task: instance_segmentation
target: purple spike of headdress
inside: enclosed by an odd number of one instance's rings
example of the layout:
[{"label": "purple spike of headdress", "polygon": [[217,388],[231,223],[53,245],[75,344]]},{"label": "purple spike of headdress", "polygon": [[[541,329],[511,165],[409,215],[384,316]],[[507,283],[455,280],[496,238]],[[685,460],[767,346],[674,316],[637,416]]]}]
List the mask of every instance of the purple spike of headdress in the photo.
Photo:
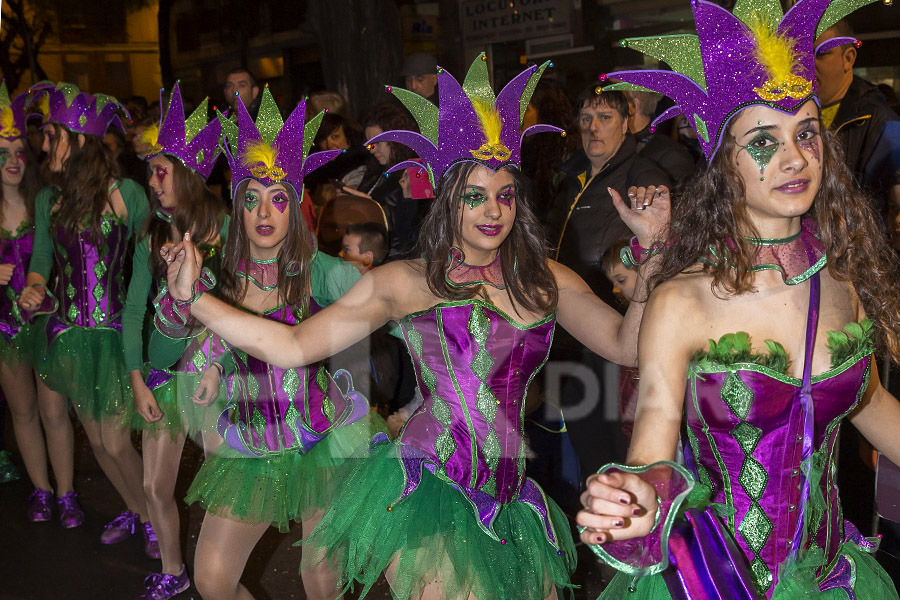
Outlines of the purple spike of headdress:
[{"label": "purple spike of headdress", "polygon": [[[219,144],[222,127],[218,119],[214,118],[188,140],[188,134],[184,112],[183,100],[180,90],[180,85],[177,81],[173,88],[168,109],[161,118],[155,153],[147,156],[148,160],[159,153],[170,155],[176,158],[187,168],[197,173],[206,180],[209,176],[221,151]],[[198,109],[205,112],[207,102],[205,98]],[[160,90],[160,106],[164,106],[162,90]]]},{"label": "purple spike of headdress", "polygon": [[797,61],[791,73],[791,82],[775,82],[755,55],[756,39],[750,28],[739,18],[727,10],[706,0],[691,0],[706,86],[705,90],[688,76],[677,72],[657,70],[626,71],[609,73],[607,77],[659,92],[672,98],[677,106],[655,120],[654,124],[681,113],[696,132],[705,156],[710,160],[721,144],[723,133],[729,121],[739,110],[752,105],[765,105],[792,115],[810,99],[816,100],[815,61],[814,44],[817,26],[832,0],[800,0],[787,13],[778,25],[776,33],[781,39],[793,41],[792,48]]},{"label": "purple spike of headdress", "polygon": [[[278,183],[292,186],[299,202],[302,201],[302,189],[305,176],[341,154],[341,150],[319,151],[306,156],[307,146],[305,140],[316,133],[311,129],[307,131],[305,99],[298,104],[270,142],[264,139],[259,126],[269,129],[281,122],[269,90],[265,87],[257,124],[252,118],[242,102],[237,102],[237,152],[232,152],[231,144],[235,140],[226,140],[225,152],[232,174],[232,194],[238,185],[247,179],[255,179],[268,186]],[[268,143],[277,154],[274,165],[259,164],[245,165],[245,158],[248,148],[258,143]],[[262,119],[272,119],[267,123],[263,123]],[[312,119],[316,124],[321,120]]]},{"label": "purple spike of headdress", "polygon": [[114,125],[124,132],[119,113],[128,116],[128,111],[114,97],[102,95],[97,96],[81,91],[75,85],[64,83],[54,84],[48,80],[34,85],[28,90],[30,95],[29,103],[33,104],[46,93],[49,101],[49,112],[45,117],[45,122],[59,124],[74,132],[103,137],[110,126]]},{"label": "purple spike of headdress", "polygon": [[[523,71],[509,82],[494,99],[486,95],[478,96],[478,90],[467,90],[450,74],[442,68],[438,68],[439,110],[438,115],[437,140],[431,139],[420,133],[403,130],[386,131],[370,139],[367,144],[388,141],[399,143],[409,147],[419,156],[426,166],[414,161],[404,161],[390,167],[390,172],[406,168],[428,169],[433,185],[454,164],[465,161],[476,162],[495,171],[507,165],[519,165],[521,158],[521,143],[525,136],[542,132],[564,132],[560,128],[547,124],[532,126],[520,135],[522,99],[532,78],[538,73],[538,68],[533,66]],[[497,113],[500,121],[500,129],[497,143],[490,145],[480,119],[473,105],[478,100]],[[488,81],[475,81],[489,93]],[[479,56],[469,72],[478,67],[484,56]]]}]

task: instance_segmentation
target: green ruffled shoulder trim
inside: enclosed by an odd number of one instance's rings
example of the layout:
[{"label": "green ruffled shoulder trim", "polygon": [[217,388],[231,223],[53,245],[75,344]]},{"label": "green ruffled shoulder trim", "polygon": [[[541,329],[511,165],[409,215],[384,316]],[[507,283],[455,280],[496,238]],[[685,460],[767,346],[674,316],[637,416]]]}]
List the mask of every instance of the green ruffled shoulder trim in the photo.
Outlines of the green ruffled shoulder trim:
[{"label": "green ruffled shoulder trim", "polygon": [[860,323],[850,323],[841,331],[831,331],[827,332],[828,340],[826,346],[831,354],[831,367],[835,368],[855,356],[862,354],[869,354],[873,352],[873,323],[867,318]]},{"label": "green ruffled shoulder trim", "polygon": [[745,332],[724,334],[717,342],[709,338],[709,350],[700,350],[695,353],[691,360],[701,371],[716,367],[750,363],[760,365],[779,373],[787,374],[790,363],[786,351],[780,343],[770,340],[765,341],[769,353],[759,353],[753,352],[749,334]]},{"label": "green ruffled shoulder trim", "polygon": [[11,232],[1,227],[0,228],[0,239],[17,239],[29,232],[34,230],[34,224],[26,220],[21,222],[15,231]]}]

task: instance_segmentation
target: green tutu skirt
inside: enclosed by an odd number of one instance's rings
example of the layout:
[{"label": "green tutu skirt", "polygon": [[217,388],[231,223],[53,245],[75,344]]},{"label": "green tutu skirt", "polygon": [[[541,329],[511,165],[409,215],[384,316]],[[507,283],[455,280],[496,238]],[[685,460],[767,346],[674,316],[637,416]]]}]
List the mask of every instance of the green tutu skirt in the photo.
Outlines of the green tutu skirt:
[{"label": "green tutu skirt", "polygon": [[173,441],[181,435],[195,439],[200,435],[209,432],[215,432],[217,419],[224,409],[226,401],[226,390],[224,382],[220,383],[219,394],[214,402],[208,406],[201,406],[194,403],[192,399],[200,381],[201,373],[186,373],[173,371],[169,380],[151,389],[163,416],[159,421],[149,423],[139,416],[134,419],[133,428],[145,431],[156,437],[167,433]]},{"label": "green tutu skirt", "polygon": [[43,335],[42,323],[38,321],[22,326],[16,335],[10,339],[0,336],[0,364],[5,364],[13,366],[22,365],[32,366],[43,354],[44,345],[41,341]]},{"label": "green tutu skirt", "polygon": [[561,598],[565,589],[571,589],[570,574],[575,568],[576,556],[568,522],[557,505],[548,498],[550,517],[558,537],[559,550],[551,545],[545,535],[543,522],[534,510],[524,503],[514,502],[502,506],[492,528],[500,539],[495,540],[484,532],[469,500],[458,490],[424,468],[419,486],[401,501],[397,502],[407,482],[394,444],[383,444],[376,447],[368,461],[346,476],[337,495],[317,527],[303,543],[302,568],[310,568],[325,559],[333,564],[345,589],[362,584],[362,598],[386,569],[396,560],[396,568],[391,584],[393,598],[407,600],[425,586],[437,582],[445,599],[465,599],[470,593],[480,600],[542,600],[555,588]]},{"label": "green tutu skirt", "polygon": [[352,469],[357,463],[366,459],[370,440],[376,434],[387,430],[383,421],[377,414],[371,413],[351,424],[337,429],[306,454],[290,451],[258,457],[248,456],[223,444],[204,462],[188,491],[186,503],[198,502],[206,511],[217,516],[247,523],[269,523],[283,532],[288,531],[291,520],[299,522],[312,516],[329,505],[345,469]]},{"label": "green tutu skirt", "polygon": [[[892,580],[871,554],[852,542],[845,542],[841,548],[841,553],[849,559],[855,573],[853,591],[856,600],[898,600],[898,593]],[[800,568],[786,576],[782,574],[776,587],[770,596],[771,600],[848,600],[848,594],[841,588],[820,591],[815,580],[815,568],[809,569],[810,577],[803,576],[804,569],[801,561]],[[600,597],[601,600],[618,600],[624,598],[628,600],[667,600],[672,598],[661,574],[641,578],[636,581],[633,591],[628,590],[634,577],[620,572],[613,579]]]},{"label": "green tutu skirt", "polygon": [[125,366],[121,334],[113,328],[85,328],[73,326],[64,330],[48,343],[42,359],[35,362],[35,369],[49,388],[66,396],[82,420],[100,421],[105,419],[116,418],[121,426],[130,426],[136,416],[133,394]]}]

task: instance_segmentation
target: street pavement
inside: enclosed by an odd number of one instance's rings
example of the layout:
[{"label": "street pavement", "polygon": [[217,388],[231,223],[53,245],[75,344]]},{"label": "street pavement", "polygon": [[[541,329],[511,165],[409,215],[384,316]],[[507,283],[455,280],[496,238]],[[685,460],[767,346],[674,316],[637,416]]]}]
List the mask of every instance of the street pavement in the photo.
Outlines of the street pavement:
[{"label": "street pavement", "polygon": [[[23,476],[20,481],[0,485],[0,600],[134,600],[142,593],[144,577],[160,568],[160,561],[147,559],[143,552],[143,539],[140,532],[120,544],[108,546],[100,543],[99,538],[104,526],[125,508],[99,468],[83,430],[76,422],[76,471],[75,486],[86,514],[84,526],[67,530],[61,528],[57,519],[41,523],[29,523],[25,514],[27,498],[32,489],[26,478],[10,427],[6,427],[6,447],[12,449]],[[246,567],[242,580],[257,600],[306,599],[297,569],[302,551],[292,544],[301,537],[299,524],[283,535],[273,528],[269,529],[257,546]],[[576,598],[593,600],[602,590],[608,571],[599,567],[588,550],[579,547],[579,569],[574,579],[582,586],[576,592]],[[198,505],[187,506],[180,502],[184,554],[190,572],[193,562],[194,550],[204,512]],[[188,441],[181,463],[175,497],[183,498],[202,461],[202,450]],[[382,578],[367,597],[373,600],[387,600],[391,598],[388,587]],[[200,600],[200,594],[193,587],[178,596],[178,600]],[[135,444],[139,447],[139,436],[134,435]]]}]

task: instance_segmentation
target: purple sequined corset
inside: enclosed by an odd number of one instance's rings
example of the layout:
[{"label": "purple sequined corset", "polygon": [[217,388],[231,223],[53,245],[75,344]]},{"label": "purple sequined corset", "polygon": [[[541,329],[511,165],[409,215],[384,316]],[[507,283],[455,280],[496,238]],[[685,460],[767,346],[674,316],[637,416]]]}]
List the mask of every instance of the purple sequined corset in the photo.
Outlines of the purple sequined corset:
[{"label": "purple sequined corset", "polygon": [[17,301],[19,295],[26,285],[26,278],[34,243],[34,227],[20,228],[16,237],[0,235],[0,264],[13,264],[14,268],[11,279],[0,294],[0,334],[9,342],[20,330],[22,323]]},{"label": "purple sequined corset", "polygon": [[[231,381],[230,403],[233,408],[222,415],[231,414],[226,425],[220,418],[220,432],[230,446],[251,455],[260,455],[285,451],[308,452],[334,428],[357,419],[369,411],[365,399],[345,396],[321,363],[315,363],[302,368],[282,369],[241,352],[234,352],[236,370]],[[287,324],[296,324],[298,320],[289,308],[283,307],[265,317]],[[319,308],[310,298],[311,310],[315,313]]]},{"label": "purple sequined corset", "polygon": [[151,368],[146,380],[147,387],[154,390],[167,383],[178,373],[187,373],[197,375],[202,374],[212,363],[218,357],[224,354],[226,350],[224,342],[221,337],[212,333],[205,329],[202,333],[190,338],[180,359],[174,366],[168,369],[161,369]]},{"label": "purple sequined corset", "polygon": [[[801,405],[797,399],[801,381],[752,363],[721,365],[710,361],[692,363],[685,403],[689,440],[699,481],[712,487],[712,502],[725,504],[731,511],[726,524],[745,554],[759,589],[770,597],[777,582],[778,568],[789,556],[800,513],[803,419]],[[871,345],[866,345],[836,368],[811,379],[814,410],[813,445],[816,455],[826,460],[820,484],[825,503],[824,515],[812,518],[808,539],[825,552],[824,566],[832,564],[844,539],[844,528],[833,466],[835,445],[841,420],[855,407],[867,385],[870,372]]]},{"label": "purple sequined corset", "polygon": [[128,244],[128,226],[112,216],[104,216],[101,225],[102,236],[99,246],[94,244],[89,230],[74,232],[62,227],[56,227],[54,241],[55,248],[54,257],[57,276],[57,283],[54,293],[59,303],[59,307],[50,327],[50,334],[54,335],[71,326],[113,328],[121,332],[121,315],[124,305],[125,292],[124,267]]},{"label": "purple sequined corset", "polygon": [[525,481],[524,468],[523,408],[528,385],[547,360],[556,319],[552,315],[530,326],[517,325],[491,305],[475,300],[445,303],[403,319],[401,326],[415,366],[418,384],[425,402],[412,414],[400,437],[401,445],[413,448],[435,467],[434,473],[467,489],[481,492],[501,503],[509,503],[517,498]]}]

